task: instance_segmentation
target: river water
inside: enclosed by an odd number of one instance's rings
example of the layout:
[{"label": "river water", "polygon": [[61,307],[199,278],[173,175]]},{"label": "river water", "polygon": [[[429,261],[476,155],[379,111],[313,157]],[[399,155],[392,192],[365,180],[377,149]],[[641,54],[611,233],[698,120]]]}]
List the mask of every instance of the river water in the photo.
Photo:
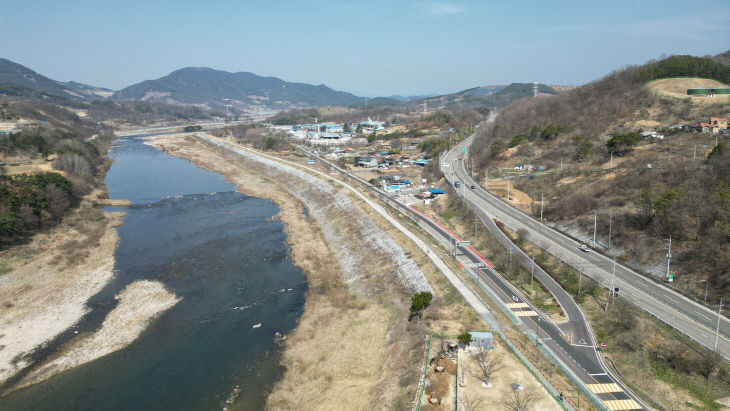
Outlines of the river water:
[{"label": "river water", "polygon": [[[117,277],[88,303],[93,311],[83,319],[76,330],[94,330],[116,303],[113,296],[137,279],[150,279],[163,282],[170,291],[183,298],[179,303],[155,320],[133,344],[124,349],[58,375],[46,381],[13,393],[0,400],[0,409],[67,410],[219,410],[234,387],[239,386],[241,390],[235,409],[261,409],[269,390],[281,373],[279,350],[274,340],[275,332],[287,333],[294,328],[303,308],[306,284],[301,271],[289,260],[282,223],[269,219],[278,212],[276,205],[268,200],[245,196],[234,191],[234,186],[224,181],[220,174],[209,172],[144,144],[141,135],[119,139],[111,154],[115,161],[105,180],[112,199],[130,199],[134,205],[123,209],[128,213],[119,229],[120,240],[116,255]],[[65,337],[60,337],[55,346],[61,346]]]}]

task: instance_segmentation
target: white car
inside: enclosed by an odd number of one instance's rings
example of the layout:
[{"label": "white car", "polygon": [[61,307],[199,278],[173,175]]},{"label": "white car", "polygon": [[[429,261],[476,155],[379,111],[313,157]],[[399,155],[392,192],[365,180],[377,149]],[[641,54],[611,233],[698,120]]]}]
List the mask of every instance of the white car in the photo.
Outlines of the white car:
[{"label": "white car", "polygon": [[589,250],[588,246],[585,244],[581,244],[580,246],[580,250],[586,252],[590,251]]}]

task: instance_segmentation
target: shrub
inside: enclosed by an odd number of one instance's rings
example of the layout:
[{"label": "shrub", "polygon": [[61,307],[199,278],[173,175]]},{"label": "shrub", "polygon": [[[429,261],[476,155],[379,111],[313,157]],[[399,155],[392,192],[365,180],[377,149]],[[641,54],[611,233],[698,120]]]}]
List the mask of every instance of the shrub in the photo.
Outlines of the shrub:
[{"label": "shrub", "polygon": [[430,292],[420,292],[412,295],[412,305],[410,309],[412,313],[419,312],[428,307],[428,306],[432,300],[433,296]]},{"label": "shrub", "polygon": [[460,344],[467,345],[472,341],[472,337],[470,333],[465,331],[457,336],[457,338]]},{"label": "shrub", "polygon": [[523,134],[524,135],[518,135],[512,138],[508,144],[508,147],[511,148],[515,147],[521,143],[522,142],[528,139],[528,136]]}]

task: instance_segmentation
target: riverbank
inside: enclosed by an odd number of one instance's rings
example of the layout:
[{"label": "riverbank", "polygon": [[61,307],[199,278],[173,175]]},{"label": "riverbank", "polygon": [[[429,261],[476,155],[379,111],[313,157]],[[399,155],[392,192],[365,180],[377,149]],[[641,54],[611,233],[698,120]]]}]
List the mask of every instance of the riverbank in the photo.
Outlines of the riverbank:
[{"label": "riverbank", "polygon": [[3,271],[0,275],[0,330],[0,384],[4,382],[32,363],[31,354],[74,325],[90,310],[85,304],[89,298],[99,292],[114,276],[114,254],[118,240],[116,228],[121,222],[123,213],[102,211],[92,206],[96,198],[85,198],[78,208],[65,217],[62,223],[46,232],[35,235],[28,244],[12,246],[0,253]]},{"label": "riverbank", "polygon": [[354,409],[377,407],[409,408],[415,396],[422,352],[424,330],[422,324],[406,322],[412,290],[404,278],[420,278],[423,274],[404,251],[343,193],[318,179],[282,166],[236,155],[224,150],[220,151],[188,135],[151,136],[148,142],[170,154],[188,159],[203,168],[224,174],[243,194],[272,199],[280,209],[278,217],[284,222],[293,262],[302,269],[308,281],[305,309],[297,327],[286,340],[282,363],[287,370],[268,398],[268,408],[341,409],[343,404]]}]

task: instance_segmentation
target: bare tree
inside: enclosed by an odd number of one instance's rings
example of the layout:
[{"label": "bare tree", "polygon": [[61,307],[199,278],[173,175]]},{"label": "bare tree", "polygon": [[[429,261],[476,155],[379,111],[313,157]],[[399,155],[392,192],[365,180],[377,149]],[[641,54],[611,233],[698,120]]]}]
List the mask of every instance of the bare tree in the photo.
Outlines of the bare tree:
[{"label": "bare tree", "polygon": [[62,216],[70,204],[69,195],[56,185],[51,184],[45,187],[44,192],[48,204],[48,208],[54,218]]},{"label": "bare tree", "polygon": [[500,402],[501,405],[506,409],[510,411],[525,411],[531,408],[536,403],[539,398],[537,394],[533,391],[528,389],[523,389],[521,390],[513,390],[510,392],[505,392]]},{"label": "bare tree", "polygon": [[477,364],[476,377],[488,385],[490,383],[490,379],[495,373],[503,368],[502,358],[496,355],[490,356],[490,351],[482,348],[473,356]]},{"label": "bare tree", "polygon": [[480,410],[485,409],[482,399],[476,398],[472,396],[468,396],[463,394],[459,401],[460,409],[466,411],[476,411]]},{"label": "bare tree", "polygon": [[90,165],[86,158],[76,153],[69,153],[61,153],[54,162],[54,168],[58,170],[65,171],[71,174],[83,177],[89,175],[91,171]]},{"label": "bare tree", "polygon": [[24,227],[29,228],[38,228],[40,220],[38,216],[34,211],[30,205],[26,204],[22,204],[19,211],[19,215],[23,223]]},{"label": "bare tree", "polygon": [[529,234],[528,230],[523,227],[517,230],[517,241],[520,245],[521,244],[528,238]]},{"label": "bare tree", "polygon": [[722,362],[721,358],[717,353],[713,352],[708,349],[704,349],[700,352],[700,356],[697,361],[696,368],[698,373],[704,377],[706,381],[706,387],[709,383],[709,380],[713,373],[718,367],[721,362]]}]

